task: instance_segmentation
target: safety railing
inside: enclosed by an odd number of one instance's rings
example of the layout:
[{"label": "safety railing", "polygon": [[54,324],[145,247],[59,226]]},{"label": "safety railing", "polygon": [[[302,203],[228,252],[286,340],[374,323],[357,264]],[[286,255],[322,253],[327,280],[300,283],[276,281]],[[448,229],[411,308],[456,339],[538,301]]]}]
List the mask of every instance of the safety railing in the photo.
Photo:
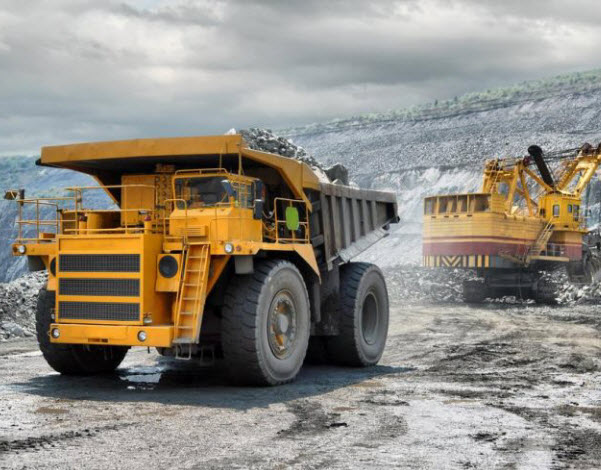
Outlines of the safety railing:
[{"label": "safety railing", "polygon": [[[138,184],[130,185],[114,185],[64,188],[71,194],[65,197],[15,198],[18,208],[16,224],[18,228],[16,243],[37,243],[51,241],[57,235],[120,233],[130,234],[135,233],[160,233],[166,223],[166,216],[157,203],[155,186]],[[108,210],[96,210],[84,208],[84,193],[88,191],[106,190],[120,189],[122,207]],[[128,193],[131,189],[152,191],[151,207],[130,207],[127,201]],[[116,214],[111,226],[99,227],[88,223],[95,215],[101,219],[105,214]],[[28,231],[25,227],[34,227],[33,231]],[[126,215],[135,214],[132,218]]]},{"label": "safety railing", "polygon": [[[42,235],[44,233],[58,235],[61,231],[61,203],[72,202],[75,209],[78,202],[74,197],[50,197],[48,198],[25,198],[16,200],[18,207],[17,218],[16,222],[18,229],[16,240],[17,243],[38,243],[41,241],[48,241],[52,239]],[[44,213],[46,208],[54,209],[54,218],[46,218]],[[27,226],[35,227],[33,236],[28,236],[24,234]],[[31,219],[27,214],[29,208],[33,213]]]},{"label": "safety railing", "polygon": [[275,243],[310,243],[310,237],[307,205],[304,201],[284,198],[274,198],[274,207]]},{"label": "safety railing", "polygon": [[[31,243],[50,242],[58,235],[103,235],[152,233],[161,234],[168,240],[187,243],[189,236],[195,236],[194,215],[187,200],[179,197],[158,201],[156,186],[140,184],[130,184],[65,188],[71,193],[66,197],[40,198],[17,198],[18,212],[16,223],[18,227],[16,243]],[[307,205],[301,200],[282,198],[274,198],[273,214],[262,217],[263,226],[270,226],[262,232],[266,241],[281,243],[310,243],[310,237]],[[203,233],[227,233],[230,228],[219,230],[221,224],[229,224],[234,233],[243,232],[248,214],[244,211],[223,212],[223,206],[205,207],[215,212],[209,217],[210,211],[203,212]],[[86,209],[84,201],[86,192],[120,190],[120,207],[102,210]],[[236,191],[235,201],[230,200],[228,206],[237,209],[254,210],[254,185],[233,178],[232,182]],[[135,192],[137,200],[141,191],[148,191],[145,201],[140,204],[147,207],[132,207],[128,200]],[[240,226],[230,225],[235,221],[240,221]],[[173,223],[177,225],[177,229],[172,228]],[[32,231],[25,228],[34,227]]]},{"label": "safety railing", "polygon": [[[64,189],[73,193],[75,198],[78,202],[74,215],[75,222],[73,228],[67,228],[63,223],[62,234],[92,234],[117,233],[132,234],[150,232],[156,232],[156,222],[159,218],[156,195],[156,187],[152,185],[137,184],[117,185],[74,187]],[[86,209],[84,205],[84,192],[98,191],[100,190],[119,190],[121,194],[121,207],[108,210],[98,210]],[[152,207],[129,207],[128,194],[131,189],[152,191]],[[100,215],[108,213],[118,214],[120,220],[118,226],[110,227],[92,227],[88,222],[88,218],[94,215]],[[62,218],[66,224],[72,224],[74,220]],[[135,214],[135,217],[128,217],[129,214]]]},{"label": "safety railing", "polygon": [[542,256],[558,257],[562,257],[566,255],[565,245],[561,244],[552,243],[548,243],[545,249],[541,253]]}]

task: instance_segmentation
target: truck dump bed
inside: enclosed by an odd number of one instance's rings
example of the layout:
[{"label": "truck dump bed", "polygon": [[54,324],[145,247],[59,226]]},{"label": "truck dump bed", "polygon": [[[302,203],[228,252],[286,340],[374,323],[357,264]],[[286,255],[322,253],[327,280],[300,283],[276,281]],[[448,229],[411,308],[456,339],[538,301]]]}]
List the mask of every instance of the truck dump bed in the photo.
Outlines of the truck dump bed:
[{"label": "truck dump bed", "polygon": [[313,234],[318,224],[311,224],[312,232],[312,242],[315,248],[323,244],[324,255],[329,268],[333,260],[339,257],[345,263],[368,248],[388,233],[389,224],[398,222],[396,196],[392,193],[361,189],[334,184],[322,183],[320,187],[319,204],[314,203],[315,215],[320,218],[321,233]]}]

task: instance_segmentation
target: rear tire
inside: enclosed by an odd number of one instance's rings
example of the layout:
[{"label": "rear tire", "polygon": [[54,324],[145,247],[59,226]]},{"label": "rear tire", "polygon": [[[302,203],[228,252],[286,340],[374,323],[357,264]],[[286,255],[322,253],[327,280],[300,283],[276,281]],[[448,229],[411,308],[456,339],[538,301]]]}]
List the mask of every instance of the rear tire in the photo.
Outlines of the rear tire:
[{"label": "rear tire", "polygon": [[377,266],[367,263],[348,263],[340,268],[340,292],[338,312],[339,312],[340,330],[339,335],[327,339],[326,346],[329,358],[332,362],[343,365],[362,367],[375,365],[381,358],[386,343],[389,321],[389,303],[386,285],[382,272]]},{"label": "rear tire", "polygon": [[310,331],[310,311],[309,300],[303,277],[294,264],[284,260],[268,260],[255,264],[254,274],[234,276],[227,289],[224,300],[221,337],[225,364],[229,377],[233,382],[244,385],[277,385],[293,381],[302,366],[306,354]]},{"label": "rear tire", "polygon": [[49,336],[50,325],[53,321],[52,316],[52,311],[55,305],[55,292],[42,288],[39,294],[36,311],[36,327],[37,337],[40,349],[47,363],[56,371],[64,375],[89,375],[113,372],[123,360],[129,348],[124,346],[93,346],[52,343]]}]

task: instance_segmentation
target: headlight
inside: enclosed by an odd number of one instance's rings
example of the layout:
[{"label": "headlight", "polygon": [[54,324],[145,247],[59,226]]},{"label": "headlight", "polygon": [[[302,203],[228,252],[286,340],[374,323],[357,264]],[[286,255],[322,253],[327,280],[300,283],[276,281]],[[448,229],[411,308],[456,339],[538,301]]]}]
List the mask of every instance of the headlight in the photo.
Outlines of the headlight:
[{"label": "headlight", "polygon": [[147,338],[147,335],[145,331],[139,331],[137,335],[137,337],[140,342],[144,342]]},{"label": "headlight", "polygon": [[25,245],[19,245],[17,248],[17,249],[20,254],[24,254],[26,253],[26,249]]},{"label": "headlight", "polygon": [[161,275],[166,278],[172,278],[177,274],[178,270],[178,262],[173,256],[167,255],[160,259],[158,268]]},{"label": "headlight", "polygon": [[52,337],[56,339],[60,337],[60,332],[58,328],[53,328],[51,332]]},{"label": "headlight", "polygon": [[224,248],[225,252],[229,254],[233,253],[234,249],[234,247],[232,243],[226,243],[224,246]]}]

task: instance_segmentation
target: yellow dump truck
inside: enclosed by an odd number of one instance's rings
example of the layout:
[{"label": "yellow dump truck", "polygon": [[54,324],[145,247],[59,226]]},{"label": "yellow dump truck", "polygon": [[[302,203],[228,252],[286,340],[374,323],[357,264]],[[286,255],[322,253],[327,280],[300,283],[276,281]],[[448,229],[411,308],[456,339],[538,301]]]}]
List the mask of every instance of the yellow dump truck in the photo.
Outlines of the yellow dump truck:
[{"label": "yellow dump truck", "polygon": [[[75,170],[93,176],[100,186],[68,188],[64,197],[26,198],[24,190],[8,190],[5,197],[17,203],[19,235],[12,247],[14,256],[27,256],[31,269],[47,269],[49,279],[38,300],[37,333],[41,350],[48,364],[61,374],[90,374],[114,371],[132,346],[155,347],[162,355],[222,363],[234,381],[245,384],[281,384],[295,379],[309,348],[323,351],[330,362],[363,367],[377,363],[384,349],[388,326],[388,298],[384,277],[376,266],[349,260],[386,235],[390,224],[398,221],[395,195],[324,182],[306,163],[251,149],[240,135],[200,137],[148,139],[43,147],[38,165]],[[103,190],[115,206],[102,210],[86,207],[89,192]]]}]

